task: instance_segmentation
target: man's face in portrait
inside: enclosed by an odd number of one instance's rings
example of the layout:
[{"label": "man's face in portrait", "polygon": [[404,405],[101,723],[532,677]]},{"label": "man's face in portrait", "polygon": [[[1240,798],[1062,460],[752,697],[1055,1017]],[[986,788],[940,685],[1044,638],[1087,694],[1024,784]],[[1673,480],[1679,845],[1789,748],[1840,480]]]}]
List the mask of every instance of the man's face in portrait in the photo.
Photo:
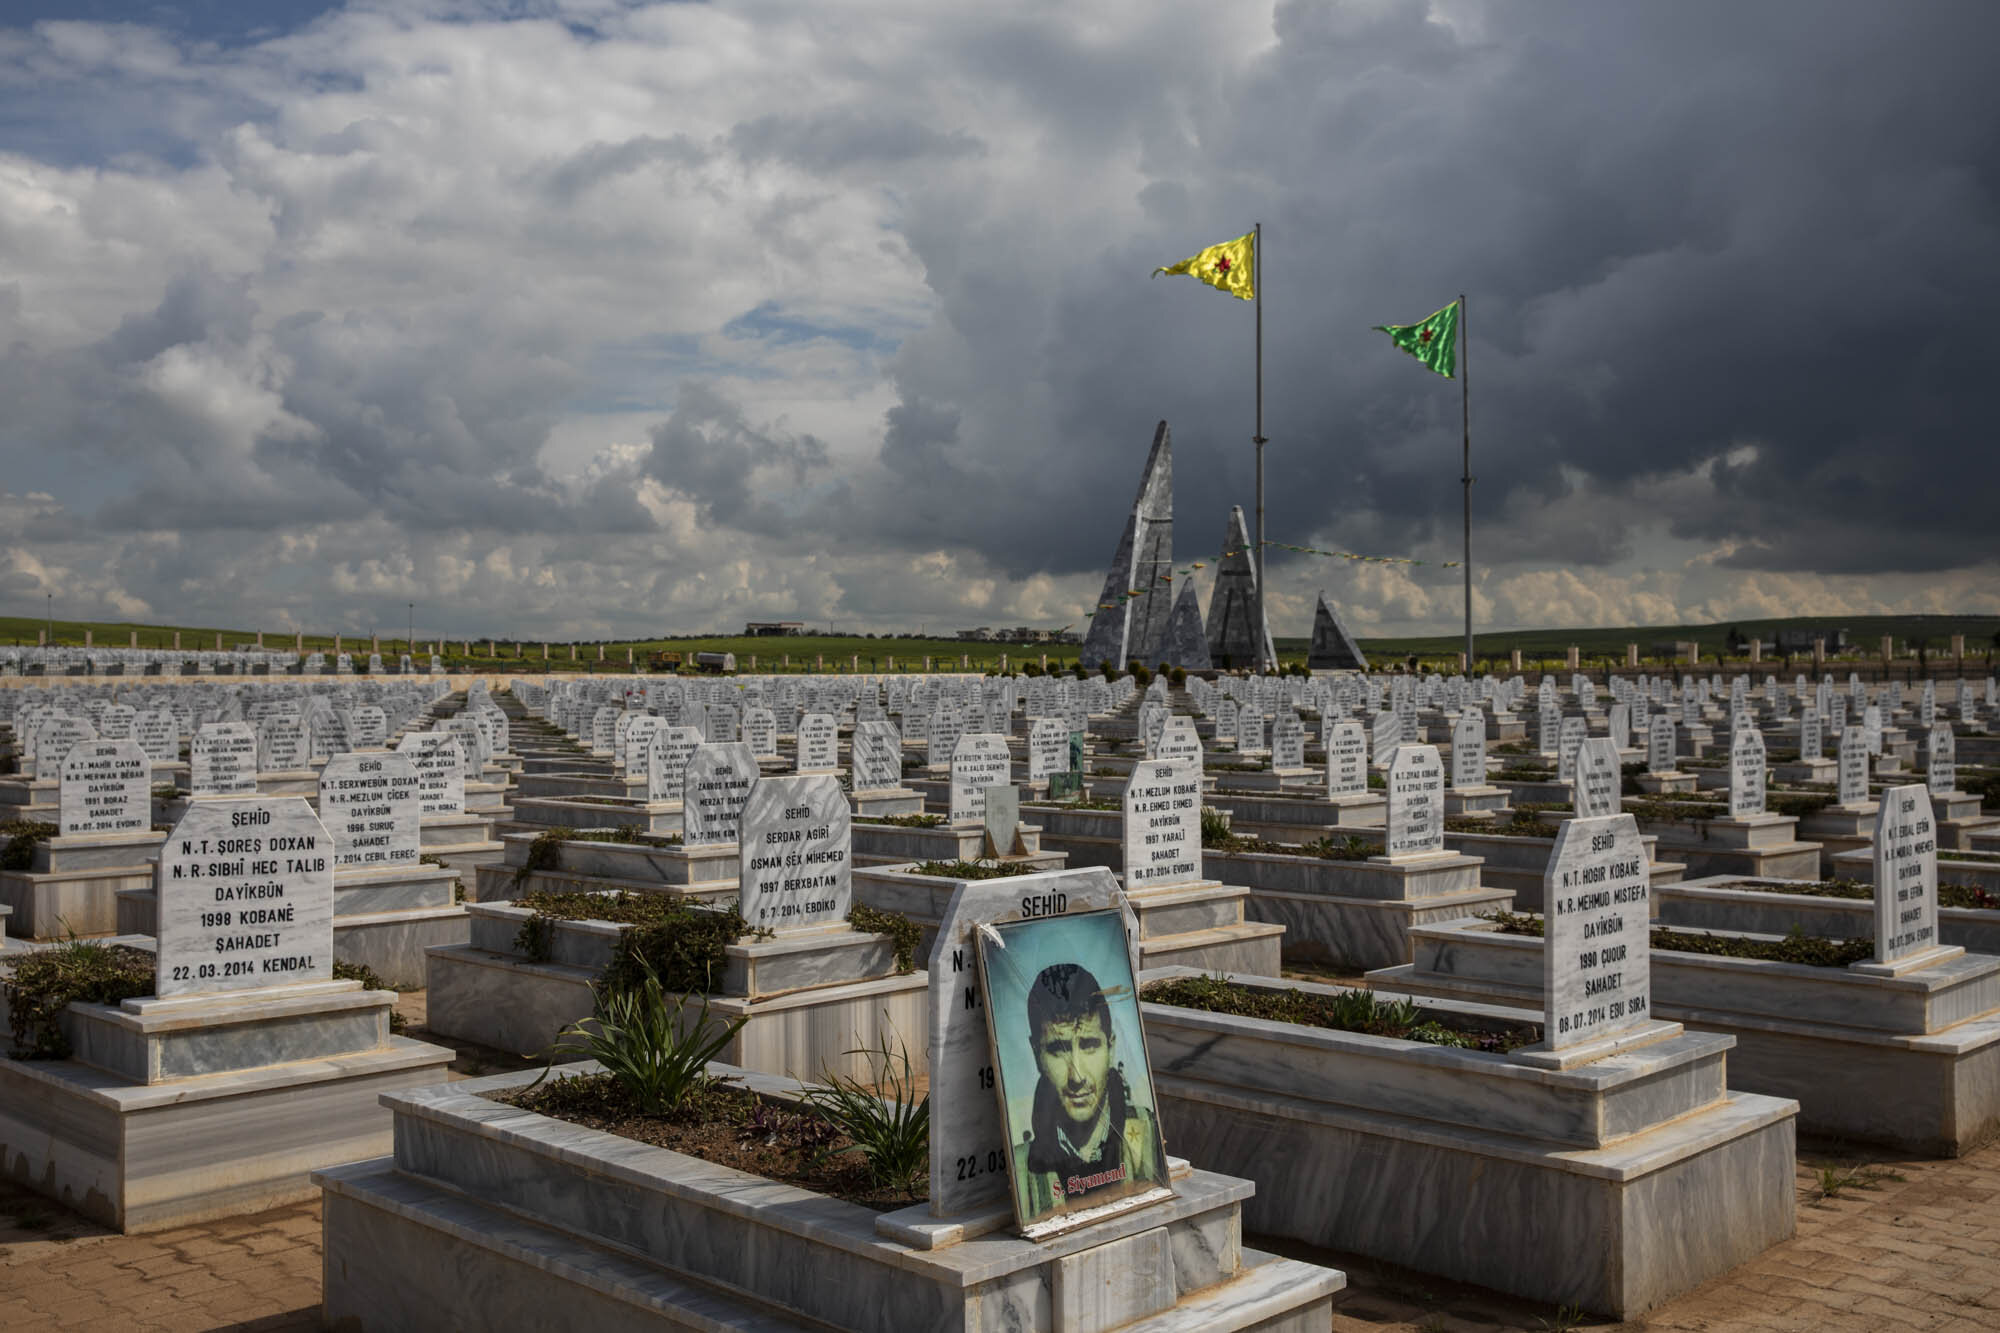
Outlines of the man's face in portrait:
[{"label": "man's face in portrait", "polygon": [[1093,1014],[1071,1021],[1050,1021],[1040,1026],[1035,1047],[1040,1072],[1054,1089],[1073,1140],[1088,1136],[1104,1107],[1108,1077],[1112,1062],[1113,1041],[1100,1016]]}]

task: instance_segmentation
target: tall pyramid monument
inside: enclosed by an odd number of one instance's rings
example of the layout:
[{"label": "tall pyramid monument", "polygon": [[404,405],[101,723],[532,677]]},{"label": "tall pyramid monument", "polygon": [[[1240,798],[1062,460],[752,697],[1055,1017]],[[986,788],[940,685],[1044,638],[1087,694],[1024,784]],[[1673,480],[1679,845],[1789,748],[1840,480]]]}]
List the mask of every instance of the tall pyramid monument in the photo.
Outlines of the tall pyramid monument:
[{"label": "tall pyramid monument", "polygon": [[1308,668],[1312,670],[1368,670],[1367,660],[1321,589],[1318,596],[1309,649]]},{"label": "tall pyramid monument", "polygon": [[1261,607],[1250,541],[1241,507],[1232,505],[1222,560],[1219,564],[1207,618],[1208,650],[1212,665],[1219,669],[1256,669],[1277,663],[1267,621],[1258,617]]},{"label": "tall pyramid monument", "polygon": [[1160,662],[1173,606],[1172,557],[1172,446],[1168,424],[1163,420],[1158,424],[1136,497],[1100,595],[1079,659],[1087,670],[1108,662],[1121,669],[1134,658],[1149,666]]}]

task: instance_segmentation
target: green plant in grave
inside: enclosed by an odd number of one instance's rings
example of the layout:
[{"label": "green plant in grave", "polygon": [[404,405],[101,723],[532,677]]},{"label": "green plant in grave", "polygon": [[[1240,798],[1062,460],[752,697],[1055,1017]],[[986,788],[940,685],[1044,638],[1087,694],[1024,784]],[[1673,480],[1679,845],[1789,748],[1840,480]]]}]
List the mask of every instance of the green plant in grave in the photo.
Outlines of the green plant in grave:
[{"label": "green plant in grave", "polygon": [[[684,992],[670,1000],[659,976],[640,959],[643,976],[637,984],[617,987],[602,984],[596,989],[592,1020],[565,1028],[549,1052],[547,1065],[534,1087],[547,1078],[560,1055],[574,1055],[597,1061],[645,1115],[670,1116],[716,1080],[706,1069],[748,1021],[747,1015],[725,1022],[711,1021],[708,998]],[[690,1002],[699,998],[699,1011],[690,1017],[685,1014]]]},{"label": "green plant in grave", "polygon": [[805,1094],[804,1102],[852,1141],[847,1147],[822,1154],[825,1158],[855,1151],[862,1154],[874,1183],[910,1194],[929,1166],[930,1094],[916,1097],[917,1083],[906,1047],[900,1043],[892,1054],[886,1034],[870,1054],[879,1057],[880,1078],[876,1088],[831,1072]]},{"label": "green plant in grave", "polygon": [[65,1059],[72,1052],[59,1024],[60,1014],[69,1003],[117,1004],[121,1000],[155,993],[155,957],[152,952],[90,940],[76,940],[30,954],[17,963],[4,985],[15,1059]]}]

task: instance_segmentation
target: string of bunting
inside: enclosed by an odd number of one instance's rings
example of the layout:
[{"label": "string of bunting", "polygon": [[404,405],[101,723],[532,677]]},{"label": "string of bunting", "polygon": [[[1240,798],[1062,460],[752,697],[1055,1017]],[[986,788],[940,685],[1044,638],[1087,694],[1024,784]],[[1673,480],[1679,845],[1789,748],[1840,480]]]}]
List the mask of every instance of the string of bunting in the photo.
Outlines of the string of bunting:
[{"label": "string of bunting", "polygon": [[[1302,554],[1370,563],[1409,565],[1413,566],[1430,565],[1445,568],[1459,568],[1462,562],[1456,561],[1437,562],[1405,557],[1371,555],[1315,548],[1267,539],[1263,545]],[[1209,560],[1193,562],[1183,567],[1160,574],[1157,581],[1170,583],[1178,576],[1185,576],[1214,564],[1219,564],[1229,556],[1244,553],[1252,548],[1246,547],[1230,548]],[[1099,610],[1114,610],[1133,598],[1146,594],[1146,589],[1130,589],[1111,600],[1099,604]]]}]

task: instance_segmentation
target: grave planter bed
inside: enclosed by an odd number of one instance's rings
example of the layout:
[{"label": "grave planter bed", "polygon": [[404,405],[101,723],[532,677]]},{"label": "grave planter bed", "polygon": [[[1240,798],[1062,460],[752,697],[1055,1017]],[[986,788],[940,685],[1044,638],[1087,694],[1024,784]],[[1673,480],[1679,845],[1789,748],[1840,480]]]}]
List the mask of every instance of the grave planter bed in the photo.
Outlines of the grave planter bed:
[{"label": "grave planter bed", "polygon": [[[1656,917],[1665,925],[1695,929],[1717,929],[1784,935],[1794,931],[1831,940],[1868,937],[1875,927],[1872,886],[1860,881],[1813,882],[1717,876],[1655,889]],[[2000,894],[1949,884],[1940,887],[1939,941],[1977,954],[2000,955]]]},{"label": "grave planter bed", "polygon": [[[2000,894],[2000,856],[1988,854],[1965,854],[1940,846],[1937,864],[1938,874],[1941,880],[1975,885],[1989,893]],[[1835,855],[1832,859],[1834,876],[1872,884],[1874,872],[1872,845]]]},{"label": "grave planter bed", "polygon": [[[1654,1016],[1738,1038],[1729,1078],[1736,1087],[1798,1100],[1802,1131],[1930,1156],[1957,1156],[2000,1134],[2000,958],[1966,954],[1897,976],[1873,975],[1846,968],[1677,951],[1655,942],[1651,952],[1651,997]],[[1484,1002],[1541,1006],[1542,942],[1539,936],[1507,933],[1493,920],[1470,920],[1414,929],[1414,962],[1372,973],[1369,981],[1385,989]],[[1808,946],[1832,949],[1834,942],[1713,930],[1718,942],[1738,938],[1763,947]],[[1865,944],[1846,951],[1867,956]]]},{"label": "grave planter bed", "polygon": [[1251,919],[1285,926],[1284,954],[1362,970],[1409,961],[1411,931],[1419,926],[1508,908],[1514,898],[1511,890],[1481,886],[1479,858],[1446,852],[1395,863],[1382,858],[1328,859],[1292,850],[1226,850],[1210,847],[1203,852],[1206,871],[1225,883],[1247,886],[1252,892],[1245,911]]},{"label": "grave planter bed", "polygon": [[583,888],[628,889],[707,899],[734,898],[740,863],[734,843],[687,847],[676,836],[641,835],[630,829],[557,828],[538,833],[510,833],[502,836],[503,852],[500,864],[475,867],[473,899],[483,902],[509,900],[530,892]]},{"label": "grave planter bed", "polygon": [[[98,991],[109,1003],[70,1001],[31,1040],[43,1058],[0,1058],[0,1158],[11,1178],[108,1227],[127,1233],[161,1230],[313,1197],[313,1169],[375,1156],[390,1146],[390,1121],[377,1096],[444,1078],[452,1052],[392,1034],[394,994],[345,979],[264,991],[157,999],[149,974],[141,982]],[[120,937],[91,943],[130,949],[130,980],[150,971],[151,939]],[[13,1022],[8,997],[0,992],[0,1028]],[[31,951],[10,950],[10,972]]]},{"label": "grave planter bed", "polygon": [[[914,970],[914,936],[900,943],[890,935],[840,926],[770,938],[744,932],[722,948],[706,994],[712,1020],[748,1019],[722,1053],[732,1063],[769,1072],[818,1077],[827,1071],[853,1078],[867,1075],[866,1053],[884,1041],[905,1046],[922,1069],[925,977]],[[427,1024],[432,1031],[523,1054],[541,1053],[566,1027],[592,1016],[595,987],[603,981],[628,933],[655,924],[674,931],[706,921],[689,915],[718,909],[654,895],[577,893],[554,895],[559,917],[514,902],[468,903],[472,934],[467,946],[430,950]],[[606,920],[592,912],[593,899],[604,904]],[[671,989],[682,989],[681,980],[663,976]]]},{"label": "grave planter bed", "polygon": [[[856,822],[852,827],[854,861],[857,868],[870,864],[890,864],[907,862],[972,860],[982,856],[985,844],[985,827],[979,822],[946,823],[924,827]],[[1017,829],[1020,851],[1011,853],[1009,858],[1034,861],[1040,869],[1056,869],[1065,864],[1059,852],[1041,850],[1041,829],[1022,823]]]},{"label": "grave planter bed", "polygon": [[1230,814],[1234,825],[1276,842],[1303,842],[1351,828],[1381,827],[1384,822],[1386,803],[1381,793],[1372,791],[1328,799],[1322,795],[1280,795],[1273,793],[1216,792],[1205,798],[1207,803]]},{"label": "grave planter bed", "polygon": [[[1142,977],[1148,1051],[1176,1152],[1259,1182],[1244,1214],[1252,1228],[1550,1302],[1630,1318],[1743,1262],[1793,1233],[1794,1102],[1735,1090],[1730,1038],[1656,1023],[1657,1040],[1571,1070],[1528,1064],[1510,1055],[1161,1003],[1159,982],[1200,978],[1185,968]],[[1422,1017],[1475,1039],[1533,1035],[1540,1012],[1477,1003],[1418,998]],[[1228,980],[1253,992],[1334,1000],[1343,988],[1234,975]]]},{"label": "grave planter bed", "polygon": [[[1445,842],[1454,851],[1483,860],[1480,879],[1486,887],[1510,889],[1515,895],[1514,910],[1540,911],[1542,905],[1543,877],[1556,838],[1553,824],[1541,825],[1549,830],[1544,836],[1508,831],[1456,828],[1448,821]],[[1685,867],[1677,863],[1658,860],[1654,854],[1658,840],[1648,836],[1642,840],[1647,848],[1649,876],[1654,887],[1677,882],[1684,876]],[[1520,825],[1506,825],[1503,829],[1514,829]]]},{"label": "grave planter bed", "polygon": [[1734,818],[1727,815],[1727,806],[1713,802],[1626,798],[1623,810],[1635,816],[1641,833],[1655,837],[1658,856],[1686,866],[1692,875],[1734,874],[1770,878],[1814,878],[1819,872],[1821,844],[1797,839],[1797,817],[1770,813]]},{"label": "grave planter bed", "polygon": [[[1039,1243],[1009,1235],[1010,1209],[987,1209],[939,1224],[924,1204],[888,1213],[492,1100],[537,1078],[527,1071],[385,1096],[396,1125],[394,1156],[318,1173],[325,1192],[325,1317],[366,1327],[587,1327],[593,1329],[811,1327],[858,1330],[1052,1328],[1166,1330],[1325,1327],[1340,1274],[1244,1248],[1239,1211],[1251,1184],[1179,1166],[1172,1199]],[[709,1066],[767,1100],[797,1100],[799,1084],[719,1064]],[[578,1064],[557,1073],[569,1077],[596,1068]]]}]

